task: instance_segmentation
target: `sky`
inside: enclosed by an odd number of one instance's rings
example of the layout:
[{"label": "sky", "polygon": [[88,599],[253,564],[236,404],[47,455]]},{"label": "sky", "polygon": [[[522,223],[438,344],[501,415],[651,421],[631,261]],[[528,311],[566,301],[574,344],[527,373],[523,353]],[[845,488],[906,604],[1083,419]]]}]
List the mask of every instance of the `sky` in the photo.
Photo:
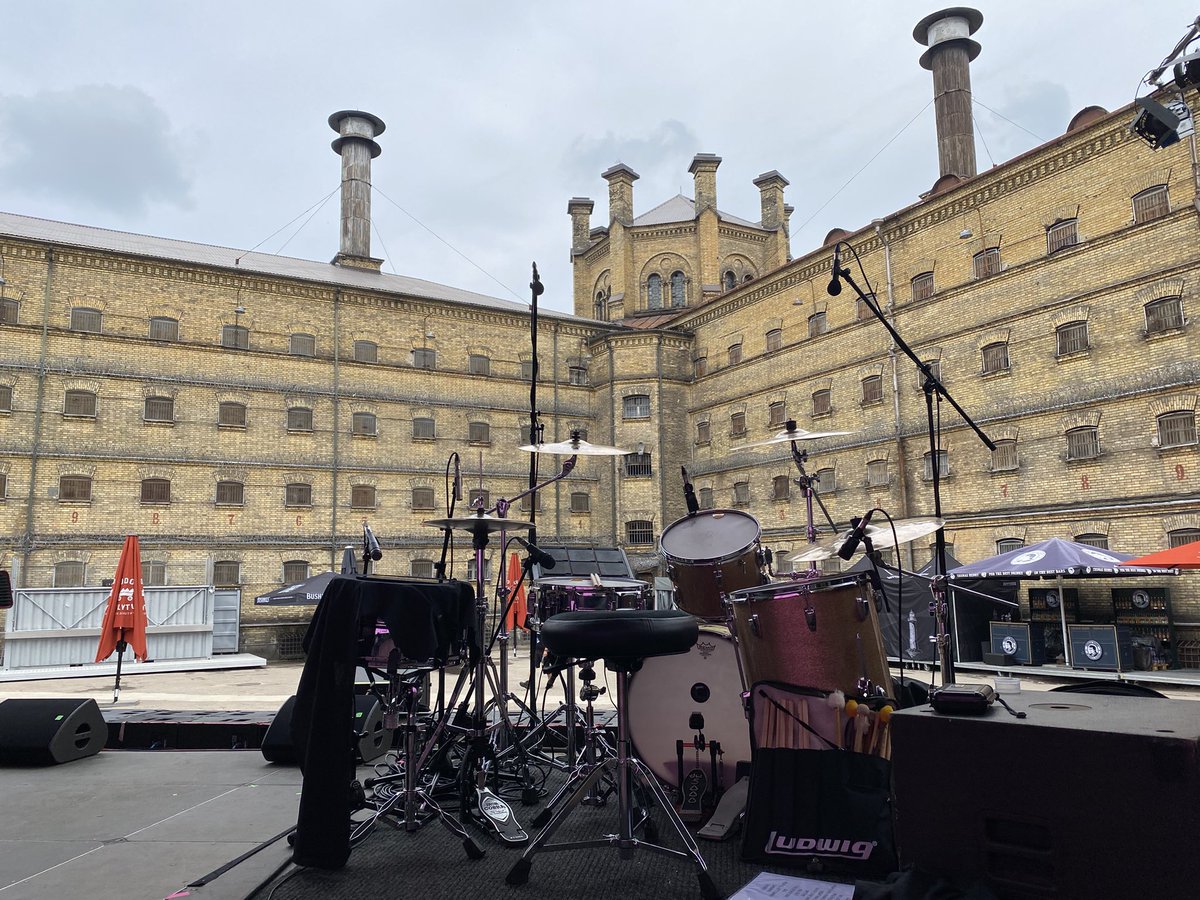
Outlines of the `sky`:
[{"label": "sky", "polygon": [[[539,308],[572,310],[570,197],[593,198],[592,228],[609,224],[604,170],[621,161],[642,176],[634,185],[635,216],[693,187],[688,168],[697,152],[718,154],[718,207],[734,217],[760,219],[756,176],[775,169],[787,178],[793,255],[813,250],[834,226],[853,230],[916,201],[938,178],[931,74],[919,66],[913,26],[940,4],[894,0],[819,4],[794,0],[611,0],[603,5],[554,0],[489,0],[318,2],[314,0],[45,0],[5,19],[0,69],[0,210],[92,226],[325,261],[338,253],[340,168],[327,118],[338,109],[367,110],[387,123],[372,170],[372,253],[392,272],[528,303],[530,264],[536,262],[546,289]],[[1122,0],[981,0],[980,54],[971,67],[979,170],[983,171],[1061,134],[1074,114],[1090,104],[1116,110],[1149,91],[1140,79],[1169,53],[1200,13],[1200,3],[1166,0],[1144,5]]]}]

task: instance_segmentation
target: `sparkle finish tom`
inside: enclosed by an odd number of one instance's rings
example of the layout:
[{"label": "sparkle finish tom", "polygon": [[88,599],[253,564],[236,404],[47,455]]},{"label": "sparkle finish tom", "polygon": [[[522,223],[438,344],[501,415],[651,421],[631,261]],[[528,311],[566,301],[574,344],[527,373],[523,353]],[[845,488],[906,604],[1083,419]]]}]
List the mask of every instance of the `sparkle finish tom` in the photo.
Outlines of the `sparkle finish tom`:
[{"label": "sparkle finish tom", "polygon": [[766,583],[759,540],[761,533],[759,521],[747,513],[729,509],[702,510],[678,520],[664,529],[659,540],[659,553],[667,565],[667,571],[676,589],[675,605],[699,618],[711,621],[724,621],[725,615],[720,594]]},{"label": "sparkle finish tom", "polygon": [[532,607],[536,612],[539,624],[554,615],[565,611],[588,610],[646,609],[651,606],[652,588],[638,579],[608,577],[600,578],[598,584],[589,576],[544,577],[536,581],[531,592],[533,596]]},{"label": "sparkle finish tom", "polygon": [[828,691],[841,690],[849,697],[859,694],[860,678],[889,696],[894,696],[872,589],[864,576],[841,575],[825,578],[773,584],[736,591],[728,599],[747,685],[760,681],[776,681]]},{"label": "sparkle finish tom", "polygon": [[723,751],[719,764],[722,787],[727,788],[735,783],[737,761],[750,761],[749,726],[743,709],[736,653],[728,629],[703,624],[697,643],[687,653],[647,658],[639,671],[630,678],[626,702],[631,739],[638,756],[663,782],[679,787],[677,741],[684,741],[684,772],[698,766],[709,772],[710,756],[707,749],[698,755],[692,744],[696,731],[690,727],[692,715],[703,715],[703,734],[707,742],[718,741]]}]

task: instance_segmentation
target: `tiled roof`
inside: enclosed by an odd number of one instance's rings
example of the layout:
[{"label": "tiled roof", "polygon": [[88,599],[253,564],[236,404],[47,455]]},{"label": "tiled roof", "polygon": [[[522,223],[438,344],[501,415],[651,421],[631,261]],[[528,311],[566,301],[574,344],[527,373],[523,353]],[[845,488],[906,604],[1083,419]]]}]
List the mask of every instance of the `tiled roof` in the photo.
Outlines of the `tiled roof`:
[{"label": "tiled roof", "polygon": [[[693,200],[679,194],[634,219],[633,226],[649,226],[694,221],[696,217],[695,204]],[[761,228],[761,224],[748,221],[718,210],[719,219],[726,222],[756,229]]]}]

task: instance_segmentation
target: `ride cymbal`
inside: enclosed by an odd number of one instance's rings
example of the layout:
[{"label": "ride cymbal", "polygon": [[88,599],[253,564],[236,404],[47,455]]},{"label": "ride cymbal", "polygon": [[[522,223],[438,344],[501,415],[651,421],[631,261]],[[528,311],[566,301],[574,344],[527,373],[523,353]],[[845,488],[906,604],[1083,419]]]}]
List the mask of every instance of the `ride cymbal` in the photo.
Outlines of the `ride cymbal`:
[{"label": "ride cymbal", "polygon": [[[886,523],[882,525],[868,524],[863,535],[878,549],[885,549],[896,544],[907,544],[921,537],[934,533],[945,524],[944,520],[936,517],[916,517],[895,521],[895,538],[893,539],[892,527]],[[818,562],[836,556],[844,544],[852,536],[853,528],[840,533],[831,540],[794,551],[785,556],[793,563]]]},{"label": "ride cymbal", "polygon": [[534,528],[534,523],[521,520],[502,518],[484,514],[477,514],[469,516],[437,519],[425,521],[423,525],[445,529],[454,529],[477,533],[482,530],[488,533],[497,532],[503,530],[526,530]]},{"label": "ride cymbal", "polygon": [[747,449],[800,440],[811,440],[825,437],[847,435],[854,432],[843,431],[810,432],[798,427],[794,420],[789,420],[784,430],[770,438],[765,440],[731,448],[733,452]]},{"label": "ride cymbal", "polygon": [[633,451],[613,447],[591,444],[581,439],[570,439],[562,442],[524,445],[517,448],[523,451],[541,454],[576,455],[609,456],[622,456],[627,455]]}]

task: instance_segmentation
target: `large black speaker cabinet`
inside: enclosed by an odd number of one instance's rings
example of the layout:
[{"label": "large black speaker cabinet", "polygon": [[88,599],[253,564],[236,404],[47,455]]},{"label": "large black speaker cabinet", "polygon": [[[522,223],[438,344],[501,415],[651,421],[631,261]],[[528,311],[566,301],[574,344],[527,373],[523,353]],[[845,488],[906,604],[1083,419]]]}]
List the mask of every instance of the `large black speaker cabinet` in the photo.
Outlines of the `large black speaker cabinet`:
[{"label": "large black speaker cabinet", "polygon": [[94,755],[104,747],[108,735],[107,726],[95,699],[52,698],[11,698],[0,702],[0,764],[47,765],[67,762]]},{"label": "large black speaker cabinet", "polygon": [[[377,697],[367,694],[357,694],[354,724],[357,739],[356,748],[358,760],[362,763],[370,763],[390,750],[393,732],[384,728],[382,709]],[[266,761],[294,765],[300,761],[291,737],[291,725],[296,698],[294,694],[286,700],[274,717],[263,738],[260,748]],[[325,724],[316,723],[316,727],[329,727]]]},{"label": "large black speaker cabinet", "polygon": [[1019,720],[997,704],[980,716],[940,715],[927,706],[899,711],[892,716],[896,835],[901,862],[962,882],[985,879],[1002,900],[1033,898],[1112,898],[1197,896],[1200,891],[1200,855],[1191,850],[1200,826],[1200,703],[1152,698],[1028,691],[1004,699],[1028,717]]}]

